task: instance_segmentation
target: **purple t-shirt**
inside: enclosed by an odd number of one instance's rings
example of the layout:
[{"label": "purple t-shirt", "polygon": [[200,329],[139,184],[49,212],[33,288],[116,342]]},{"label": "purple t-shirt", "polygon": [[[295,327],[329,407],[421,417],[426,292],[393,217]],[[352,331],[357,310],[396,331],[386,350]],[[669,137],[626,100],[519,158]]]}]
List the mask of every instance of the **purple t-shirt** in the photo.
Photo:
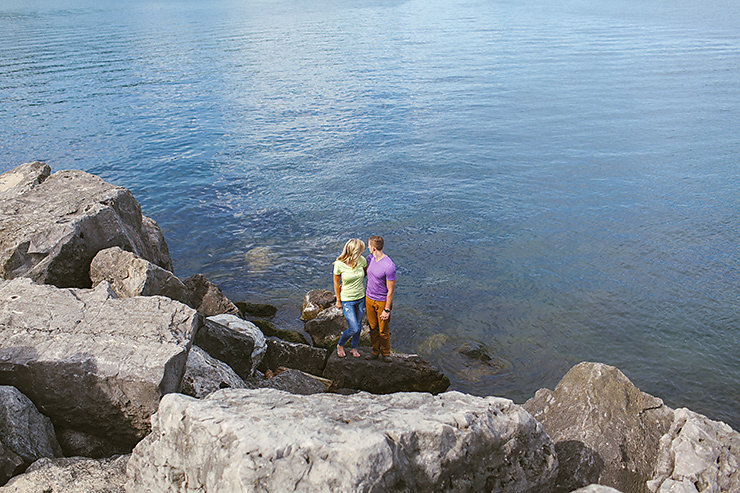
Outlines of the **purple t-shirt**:
[{"label": "purple t-shirt", "polygon": [[386,281],[396,281],[396,266],[388,256],[384,256],[381,260],[376,261],[372,254],[366,258],[367,262],[367,279],[366,296],[371,299],[377,301],[385,301],[388,293]]}]

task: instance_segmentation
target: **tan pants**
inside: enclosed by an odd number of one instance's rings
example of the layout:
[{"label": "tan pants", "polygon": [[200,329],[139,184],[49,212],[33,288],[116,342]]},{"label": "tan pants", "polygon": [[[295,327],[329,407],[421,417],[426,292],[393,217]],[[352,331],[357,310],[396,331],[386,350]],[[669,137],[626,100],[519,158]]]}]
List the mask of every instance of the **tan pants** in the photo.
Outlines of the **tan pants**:
[{"label": "tan pants", "polygon": [[386,356],[390,356],[390,343],[389,320],[384,320],[380,319],[380,315],[384,310],[386,302],[373,300],[367,297],[365,297],[367,318],[370,326],[370,333],[372,348],[372,353],[376,355],[379,354]]}]

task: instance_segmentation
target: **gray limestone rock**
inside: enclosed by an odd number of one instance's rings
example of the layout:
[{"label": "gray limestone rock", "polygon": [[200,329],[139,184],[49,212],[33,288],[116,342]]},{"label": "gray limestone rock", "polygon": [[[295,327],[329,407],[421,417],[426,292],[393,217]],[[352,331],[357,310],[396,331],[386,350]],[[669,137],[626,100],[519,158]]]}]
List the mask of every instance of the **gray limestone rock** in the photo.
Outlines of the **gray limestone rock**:
[{"label": "gray limestone rock", "polygon": [[0,384],[13,385],[27,395],[56,426],[84,430],[115,443],[131,447],[150,431],[150,418],[163,394],[179,391],[189,348],[201,319],[194,310],[178,302],[160,296],[117,299],[105,282],[93,289],[61,289],[47,285],[37,285],[24,277],[10,281],[0,281]]},{"label": "gray limestone rock", "polygon": [[227,364],[212,357],[202,349],[194,345],[190,350],[182,383],[182,393],[196,398],[202,398],[215,391],[225,388],[247,388],[247,384]]},{"label": "gray limestone rock", "polygon": [[51,459],[40,459],[32,464],[25,473],[12,479],[5,487],[0,488],[0,493],[125,493],[124,485],[126,481],[126,464],[130,458],[129,454],[105,459],[94,459],[78,457]]},{"label": "gray limestone rock", "polygon": [[[349,327],[341,309],[336,308],[336,306],[331,306],[323,310],[314,318],[304,323],[304,329],[311,337],[314,345],[319,347],[330,348],[337,344],[341,334]],[[362,324],[360,342],[360,344],[370,346],[369,326],[365,319]],[[345,345],[350,346],[347,342]]]},{"label": "gray limestone rock", "polygon": [[117,247],[112,247],[101,251],[93,258],[90,267],[90,276],[93,286],[103,281],[107,281],[119,297],[126,298],[137,296],[149,296],[160,295],[187,304],[189,300],[189,291],[181,281],[170,272],[132,253]]},{"label": "gray limestone rock", "polygon": [[0,471],[0,484],[4,483],[16,472],[42,457],[57,457],[63,454],[55,435],[54,428],[49,418],[40,413],[31,400],[14,387],[0,385],[0,445],[0,449],[10,451],[6,455],[10,463],[16,466],[9,471]]},{"label": "gray limestone rock", "polygon": [[258,328],[252,323],[233,315],[225,314],[206,318],[205,326],[199,330],[194,343],[203,349],[211,356],[227,364],[243,379],[250,377],[261,361],[267,348],[264,336]]},{"label": "gray limestone rock", "polygon": [[126,454],[130,452],[130,448],[119,446],[104,439],[83,431],[58,427],[56,430],[56,435],[65,457],[107,458],[116,455]]},{"label": "gray limestone rock", "polygon": [[669,431],[661,438],[655,475],[648,484],[649,490],[658,493],[727,493],[740,491],[740,434],[725,423],[715,421],[686,409],[677,409],[674,413],[674,419]]},{"label": "gray limestone rock", "polygon": [[331,352],[323,373],[324,377],[335,381],[339,388],[347,388],[366,391],[377,394],[386,394],[396,392],[429,392],[435,394],[442,392],[449,388],[450,380],[435,367],[417,355],[397,353],[391,353],[391,362],[385,362],[381,359],[369,360],[364,358],[372,353],[369,348],[359,348],[360,358],[354,358],[347,350],[345,358],[339,358],[335,352]]},{"label": "gray limestone rock", "polygon": [[197,274],[182,280],[189,292],[189,305],[207,317],[223,314],[240,315],[238,307],[226,297],[218,287],[201,274]]},{"label": "gray limestone rock", "polygon": [[554,390],[541,389],[523,405],[543,426],[554,442],[560,466],[555,491],[569,492],[579,487],[594,483],[613,487],[628,493],[647,492],[646,481],[652,477],[660,437],[668,431],[673,418],[673,411],[659,399],[640,391],[618,368],[598,363],[583,362],[573,367],[562,379]]},{"label": "gray limestone rock", "polygon": [[308,292],[305,296],[303,301],[300,319],[306,322],[316,317],[321,311],[334,305],[336,300],[334,293],[324,289],[315,289]]},{"label": "gray limestone rock", "polygon": [[269,388],[286,391],[295,394],[307,395],[325,392],[329,389],[331,382],[320,377],[313,376],[296,369],[287,369],[276,374],[270,378],[258,377],[252,377],[247,382],[248,387],[253,389],[260,388]]},{"label": "gray limestone rock", "polygon": [[166,395],[153,419],[153,433],[137,445],[128,464],[126,490],[130,493],[145,491],[276,491],[321,492],[346,491],[386,492],[398,491],[513,492],[546,492],[556,473],[557,464],[552,443],[539,424],[525,411],[508,400],[494,397],[476,397],[455,392],[434,396],[423,393],[401,393],[381,396],[362,393],[347,396],[327,393],[299,396],[271,389],[249,390],[227,390],[217,391],[200,401],[180,394]]},{"label": "gray limestone rock", "polygon": [[315,375],[322,375],[324,370],[328,353],[326,349],[314,347],[304,344],[287,342],[276,338],[269,338],[266,340],[267,346],[266,353],[258,369],[263,372],[269,370],[276,371],[279,367],[294,368]]},{"label": "gray limestone rock", "polygon": [[90,287],[89,264],[98,251],[113,246],[120,246],[170,271],[172,264],[162,238],[159,244],[151,244],[151,238],[157,235],[158,228],[151,220],[144,226],[140,206],[128,190],[108,184],[96,176],[77,170],[60,171],[49,176],[48,166],[41,163],[28,163],[0,175],[0,278],[28,277],[37,282],[51,284],[61,287]]}]

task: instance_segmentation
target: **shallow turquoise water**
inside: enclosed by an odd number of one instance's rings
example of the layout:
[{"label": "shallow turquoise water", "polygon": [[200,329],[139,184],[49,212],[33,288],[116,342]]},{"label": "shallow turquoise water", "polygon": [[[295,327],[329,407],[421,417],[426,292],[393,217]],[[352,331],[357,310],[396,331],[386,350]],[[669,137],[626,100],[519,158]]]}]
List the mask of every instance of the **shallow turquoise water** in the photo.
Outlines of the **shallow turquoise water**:
[{"label": "shallow turquoise water", "polygon": [[[415,1],[334,2],[166,1],[95,2],[6,0],[0,4],[0,172],[38,158],[55,169],[82,168],[130,189],[165,232],[178,276],[203,272],[235,299],[272,302],[281,308],[276,320],[285,328],[301,328],[297,317],[304,292],[331,285],[330,264],[348,237],[382,234],[400,271],[392,338],[396,350],[421,353],[444,368],[458,390],[525,400],[539,387],[555,385],[569,367],[585,359],[617,365],[644,391],[739,427],[740,367],[739,187],[740,183],[740,7],[734,2],[587,2]],[[480,346],[490,352],[495,366],[482,367],[458,355],[457,348]]]}]

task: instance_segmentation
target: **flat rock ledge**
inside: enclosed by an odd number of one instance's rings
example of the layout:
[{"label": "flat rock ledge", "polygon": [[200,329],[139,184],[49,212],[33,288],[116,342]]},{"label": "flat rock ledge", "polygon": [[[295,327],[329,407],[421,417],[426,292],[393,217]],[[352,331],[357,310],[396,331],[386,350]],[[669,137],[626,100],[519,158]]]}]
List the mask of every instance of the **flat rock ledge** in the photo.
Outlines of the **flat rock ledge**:
[{"label": "flat rock ledge", "polygon": [[461,491],[532,492],[547,491],[556,474],[557,463],[552,442],[537,422],[525,410],[506,399],[491,397],[484,398],[453,392],[433,396],[425,393],[402,393],[382,396],[360,393],[348,396],[325,394],[299,396],[272,389],[248,390],[224,389],[199,400],[179,394],[166,395],[152,419],[153,432],[136,446],[127,466],[126,492],[157,491],[299,491],[305,492],[354,491],[380,492],[393,491]]},{"label": "flat rock ledge", "polygon": [[24,474],[15,477],[4,487],[0,487],[0,493],[124,493],[124,486],[126,479],[126,465],[129,455],[100,459],[93,459],[80,457],[49,459],[39,459],[30,466]]},{"label": "flat rock ledge", "polygon": [[60,289],[52,286],[35,284],[26,277],[0,282],[0,385],[12,385],[29,397],[42,413],[50,417],[55,426],[80,430],[131,447],[150,431],[150,415],[155,412],[162,394],[179,391],[189,349],[200,324],[200,316],[191,308],[162,296],[118,299],[105,281],[95,289]]}]

